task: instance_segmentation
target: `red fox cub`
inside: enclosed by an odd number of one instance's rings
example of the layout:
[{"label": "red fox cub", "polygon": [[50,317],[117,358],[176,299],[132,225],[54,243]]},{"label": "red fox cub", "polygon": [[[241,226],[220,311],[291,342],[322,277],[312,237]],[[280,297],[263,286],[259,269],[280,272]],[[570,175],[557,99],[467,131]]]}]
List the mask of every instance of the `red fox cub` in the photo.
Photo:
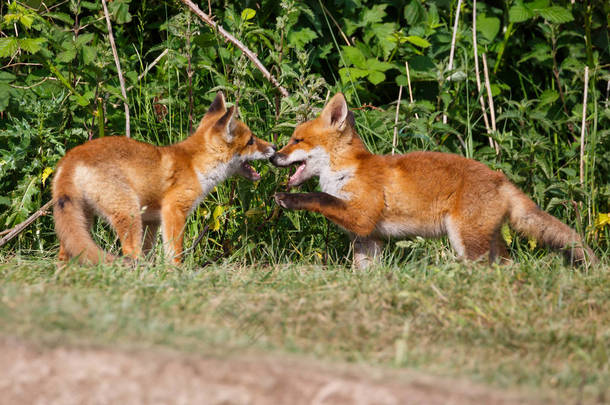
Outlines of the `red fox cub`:
[{"label": "red fox cub", "polygon": [[340,92],[331,99],[317,118],[298,125],[288,143],[270,159],[275,166],[299,165],[296,171],[289,179],[289,187],[296,186],[317,175],[322,192],[302,193],[276,193],[275,200],[284,209],[316,211],[349,232],[354,241],[353,265],[358,268],[365,268],[380,254],[384,238],[411,236],[436,237],[447,235],[451,245],[461,259],[477,260],[488,252],[490,263],[498,257],[506,258],[508,254],[500,229],[506,220],[518,231],[552,248],[562,249],[571,263],[596,262],[596,258],[574,230],[542,210],[500,172],[493,171],[482,163],[456,155],[436,152],[414,152],[403,155],[382,156],[373,154],[368,151],[355,130],[353,114],[349,112],[344,96]]},{"label": "red fox cub", "polygon": [[123,137],[106,137],[87,142],[71,150],[58,163],[53,182],[53,211],[56,232],[60,242],[59,258],[64,261],[76,256],[81,263],[96,263],[100,261],[113,261],[114,257],[102,251],[94,242],[89,232],[95,214],[103,217],[111,224],[120,239],[123,255],[133,258],[149,252],[153,246],[157,230],[161,225],[165,254],[176,263],[180,263],[183,241],[183,230],[186,218],[214,186],[236,173],[255,182],[261,176],[250,166],[249,161],[271,157],[275,151],[275,146],[254,136],[246,125],[237,119],[235,106],[226,109],[223,93],[219,92],[195,132],[185,140],[173,145],[160,147]]}]

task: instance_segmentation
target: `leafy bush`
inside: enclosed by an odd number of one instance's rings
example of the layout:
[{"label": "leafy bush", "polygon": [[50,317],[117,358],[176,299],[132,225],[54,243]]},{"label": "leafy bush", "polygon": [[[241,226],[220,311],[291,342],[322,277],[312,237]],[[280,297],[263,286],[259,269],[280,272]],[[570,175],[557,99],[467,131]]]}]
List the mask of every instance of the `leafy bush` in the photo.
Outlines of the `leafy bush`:
[{"label": "leafy bush", "polygon": [[[428,149],[464,154],[503,171],[542,207],[587,235],[594,248],[608,251],[608,229],[610,161],[609,47],[607,17],[610,6],[602,2],[582,3],[535,1],[477,2],[478,58],[486,56],[498,130],[487,133],[480,107],[474,67],[472,35],[472,3],[461,3],[453,66],[448,66],[457,2],[338,0],[327,2],[270,1],[211,1],[214,19],[254,51],[291,95],[284,99],[236,47],[228,43],[176,1],[144,2],[113,0],[109,6],[120,62],[127,84],[133,137],[160,145],[182,140],[206,109],[218,89],[226,91],[229,102],[238,100],[243,120],[260,136],[282,145],[297,123],[314,116],[330,93],[343,90],[355,112],[359,132],[372,151],[383,153],[391,151],[398,86],[405,86],[399,110],[397,151]],[[2,2],[0,9],[0,222],[6,228],[20,222],[50,198],[48,175],[66,150],[94,137],[124,133],[123,103],[100,1],[58,1]],[[188,223],[188,241],[195,238],[205,222],[211,226],[192,256],[198,262],[229,256],[261,261],[260,251],[268,252],[269,260],[327,261],[342,257],[348,250],[347,238],[318,215],[279,212],[272,201],[272,192],[281,189],[286,173],[260,163],[264,178],[256,185],[235,178],[216,188]],[[54,250],[56,243],[50,218],[43,218],[6,248]],[[579,155],[585,65],[590,69],[587,109],[584,178],[581,184]],[[490,146],[488,135],[499,144],[499,154]],[[413,91],[413,104],[406,94],[409,83]],[[313,181],[304,188],[316,188]],[[408,83],[405,61],[410,70]]]}]

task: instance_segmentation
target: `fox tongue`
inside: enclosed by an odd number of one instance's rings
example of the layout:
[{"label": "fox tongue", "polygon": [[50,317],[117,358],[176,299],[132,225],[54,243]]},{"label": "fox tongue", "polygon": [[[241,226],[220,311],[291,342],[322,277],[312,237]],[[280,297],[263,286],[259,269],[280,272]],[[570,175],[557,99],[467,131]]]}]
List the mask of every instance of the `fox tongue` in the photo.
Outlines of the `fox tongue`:
[{"label": "fox tongue", "polygon": [[297,169],[295,173],[290,177],[288,182],[288,186],[292,186],[297,185],[300,183],[300,179],[303,172],[305,170],[306,164],[304,161]]}]

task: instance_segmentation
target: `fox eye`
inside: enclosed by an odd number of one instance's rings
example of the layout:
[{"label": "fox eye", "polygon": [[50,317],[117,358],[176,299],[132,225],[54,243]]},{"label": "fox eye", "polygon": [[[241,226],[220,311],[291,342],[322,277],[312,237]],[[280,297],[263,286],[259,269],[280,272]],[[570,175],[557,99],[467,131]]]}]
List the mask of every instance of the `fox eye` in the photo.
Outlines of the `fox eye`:
[{"label": "fox eye", "polygon": [[301,143],[299,142],[303,141],[303,139],[295,138],[294,140],[293,138],[293,143],[296,144]]},{"label": "fox eye", "polygon": [[253,145],[254,143],[254,137],[250,137],[249,142],[248,140],[247,145]]}]

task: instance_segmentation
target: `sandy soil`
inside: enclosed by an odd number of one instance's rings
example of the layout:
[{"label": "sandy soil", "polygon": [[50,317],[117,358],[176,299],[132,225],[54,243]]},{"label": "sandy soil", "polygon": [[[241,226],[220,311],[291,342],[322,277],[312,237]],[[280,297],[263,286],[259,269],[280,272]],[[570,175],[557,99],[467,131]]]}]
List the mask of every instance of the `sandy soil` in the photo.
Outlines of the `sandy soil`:
[{"label": "sandy soil", "polygon": [[333,365],[302,358],[255,355],[215,357],[185,354],[162,350],[119,350],[104,348],[72,347],[46,347],[24,343],[10,339],[1,339],[0,344],[0,403],[5,404],[219,404],[381,404],[529,404],[550,402],[526,397],[522,394],[491,389],[460,380],[439,379],[409,371],[382,370],[354,365]]}]

